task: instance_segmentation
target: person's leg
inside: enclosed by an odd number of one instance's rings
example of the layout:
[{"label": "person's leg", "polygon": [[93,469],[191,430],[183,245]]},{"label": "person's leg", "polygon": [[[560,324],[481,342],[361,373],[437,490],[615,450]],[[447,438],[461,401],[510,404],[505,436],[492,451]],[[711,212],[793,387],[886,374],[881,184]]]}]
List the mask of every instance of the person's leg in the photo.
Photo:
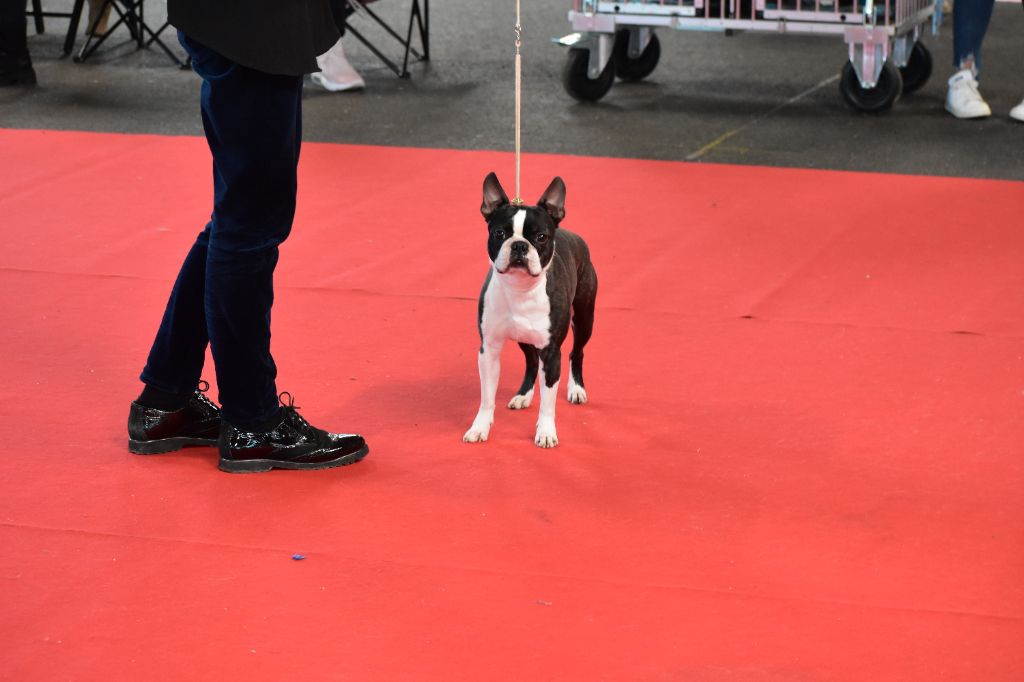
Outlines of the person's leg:
[{"label": "person's leg", "polygon": [[[361,76],[351,65],[344,52],[343,40],[339,39],[332,48],[316,58],[320,71],[311,75],[311,79],[315,84],[319,85],[332,92],[360,89],[365,87],[365,81]],[[350,4],[347,0],[331,0],[331,10],[337,27],[343,39],[346,31],[346,19],[353,11]]]},{"label": "person's leg", "polygon": [[315,84],[319,85],[332,92],[340,92],[365,88],[365,81],[349,62],[345,54],[342,40],[339,39],[331,49],[326,53],[317,57],[317,64],[321,71],[311,74],[311,79]]},{"label": "person's leg", "polygon": [[162,408],[176,397],[182,402],[193,393],[203,368],[206,347],[211,340],[221,398],[232,421],[253,425],[277,413],[276,369],[269,351],[269,319],[273,296],[272,274],[277,260],[277,246],[288,234],[294,214],[297,164],[300,139],[301,78],[297,76],[273,76],[242,68],[200,45],[185,42],[203,79],[201,101],[202,118],[213,158],[215,192],[213,217],[188,253],[172,291],[141,378],[147,388],[144,397],[160,399]]},{"label": "person's leg", "polygon": [[198,237],[186,257],[173,287],[159,328],[140,379],[145,383],[150,394],[139,401],[152,404],[154,397],[161,398],[162,392],[170,402],[177,396],[182,403],[193,392],[199,381],[205,358],[205,351],[209,340],[204,310],[205,292],[205,275],[210,228],[210,224]]},{"label": "person's leg", "polygon": [[953,11],[953,67],[958,70],[969,69],[977,78],[981,65],[981,47],[994,9],[994,0],[955,0]]},{"label": "person's leg", "polygon": [[948,82],[945,109],[958,118],[968,119],[988,117],[991,113],[991,109],[980,94],[977,78],[981,64],[980,54],[982,43],[992,15],[994,0],[956,0],[953,11],[954,17],[953,25],[954,45],[953,64],[957,70]]},{"label": "person's leg", "polygon": [[37,82],[27,47],[27,23],[24,0],[0,0],[0,86],[13,85],[31,85]]},{"label": "person's leg", "polygon": [[220,469],[231,472],[267,471],[273,468],[320,469],[347,465],[363,459],[370,449],[359,435],[331,433],[309,425],[289,399],[287,407],[279,407],[276,386],[276,367],[270,352],[270,317],[279,244],[287,238],[294,218],[301,133],[301,76],[276,76],[244,68],[179,33],[179,39],[192,58],[194,70],[202,76],[201,109],[204,127],[213,159],[214,209],[210,223],[189,254],[176,283],[144,376],[171,389],[190,382],[201,369],[206,335],[213,354],[222,407],[219,411],[196,391],[182,409],[148,405],[136,400],[129,414],[129,450],[141,454],[167,453],[188,445],[218,445]]},{"label": "person's leg", "polygon": [[279,409],[275,383],[276,368],[270,352],[270,315],[273,298],[273,274],[278,258],[278,245],[288,237],[294,216],[301,135],[301,76],[273,76],[237,66],[221,78],[204,80],[202,100],[204,124],[214,160],[215,204],[206,267],[206,317],[219,387],[223,416],[218,444],[220,469],[229,472],[255,472],[273,469],[319,469],[348,465],[364,458],[369,450],[364,438],[355,434],[332,433],[313,427],[299,414],[291,399]]},{"label": "person's leg", "polygon": [[204,79],[201,101],[204,126],[214,162],[215,196],[205,274],[205,317],[215,366],[224,420],[235,427],[265,431],[279,412],[275,364],[270,352],[270,318],[273,299],[273,275],[278,259],[278,245],[288,237],[294,216],[297,184],[297,168],[301,139],[301,76],[270,75],[236,65],[226,73]]}]

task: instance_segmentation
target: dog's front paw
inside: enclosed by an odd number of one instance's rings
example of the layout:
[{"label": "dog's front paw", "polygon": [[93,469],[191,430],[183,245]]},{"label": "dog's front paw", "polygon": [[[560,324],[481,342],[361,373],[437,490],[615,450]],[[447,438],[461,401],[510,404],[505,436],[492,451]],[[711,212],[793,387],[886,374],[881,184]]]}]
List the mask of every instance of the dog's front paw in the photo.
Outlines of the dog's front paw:
[{"label": "dog's front paw", "polygon": [[478,428],[474,426],[469,429],[463,436],[462,441],[468,443],[483,442],[488,439],[489,432],[489,428]]},{"label": "dog's front paw", "polygon": [[534,444],[543,448],[552,448],[558,445],[558,439],[554,424],[547,425],[543,424],[538,424]]},{"label": "dog's front paw", "polygon": [[482,442],[488,440],[489,431],[493,420],[484,415],[478,415],[469,429],[464,435],[462,440],[467,443]]},{"label": "dog's front paw", "polygon": [[515,394],[508,404],[508,408],[513,410],[524,409],[530,406],[534,392],[532,389],[525,394]]}]

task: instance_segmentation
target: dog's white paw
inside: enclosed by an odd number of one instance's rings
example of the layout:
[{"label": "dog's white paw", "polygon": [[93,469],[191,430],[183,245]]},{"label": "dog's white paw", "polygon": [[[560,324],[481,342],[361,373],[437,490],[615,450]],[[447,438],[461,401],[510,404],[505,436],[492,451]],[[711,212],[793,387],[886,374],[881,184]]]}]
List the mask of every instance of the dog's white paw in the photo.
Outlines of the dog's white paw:
[{"label": "dog's white paw", "polygon": [[463,442],[471,443],[476,442],[482,442],[488,440],[489,431],[493,423],[493,407],[488,409],[481,407],[474,419],[472,424],[463,437]]},{"label": "dog's white paw", "polygon": [[468,443],[483,442],[488,439],[490,427],[493,421],[478,416],[474,421],[473,425],[467,431],[464,435],[462,441]]},{"label": "dog's white paw", "polygon": [[489,433],[489,429],[479,429],[471,427],[463,436],[462,441],[468,443],[483,442],[487,440]]},{"label": "dog's white paw", "polygon": [[535,445],[542,448],[552,448],[558,445],[558,440],[557,435],[553,433],[549,434],[544,434],[538,433],[535,438]]},{"label": "dog's white paw", "polygon": [[534,392],[534,390],[532,389],[525,394],[526,395],[517,394],[512,398],[508,404],[508,408],[513,410],[524,409],[530,406]]},{"label": "dog's white paw", "polygon": [[581,386],[570,380],[567,393],[568,402],[575,404],[585,404],[587,401],[587,393],[584,387]]},{"label": "dog's white paw", "polygon": [[537,429],[534,442],[538,447],[547,448],[552,448],[558,445],[558,439],[554,424],[540,424],[539,422]]}]

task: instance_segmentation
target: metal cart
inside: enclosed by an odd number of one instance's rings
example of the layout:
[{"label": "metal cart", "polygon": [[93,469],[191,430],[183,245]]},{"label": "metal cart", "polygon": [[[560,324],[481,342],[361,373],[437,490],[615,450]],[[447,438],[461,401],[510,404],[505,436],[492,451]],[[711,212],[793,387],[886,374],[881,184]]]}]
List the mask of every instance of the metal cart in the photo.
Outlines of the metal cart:
[{"label": "metal cart", "polygon": [[930,53],[919,41],[924,23],[931,22],[935,32],[941,19],[941,0],[601,0],[574,0],[568,16],[574,32],[557,41],[570,48],[562,81],[568,93],[578,100],[597,101],[611,89],[616,76],[626,80],[640,80],[651,74],[659,62],[660,46],[655,28],[710,31],[758,31],[783,33],[842,35],[850,51],[838,82],[843,97],[855,110],[876,113],[889,109],[902,93],[915,91],[926,83],[933,69]]}]

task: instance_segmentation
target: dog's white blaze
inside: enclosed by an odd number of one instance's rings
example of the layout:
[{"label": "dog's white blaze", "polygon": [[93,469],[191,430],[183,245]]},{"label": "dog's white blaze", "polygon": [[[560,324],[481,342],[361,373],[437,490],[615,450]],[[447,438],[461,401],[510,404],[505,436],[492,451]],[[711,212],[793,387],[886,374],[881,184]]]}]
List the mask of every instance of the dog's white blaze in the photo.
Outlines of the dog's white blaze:
[{"label": "dog's white blaze", "polygon": [[523,239],[524,228],[527,212],[521,208],[515,215],[513,219],[513,237],[520,240]]}]

